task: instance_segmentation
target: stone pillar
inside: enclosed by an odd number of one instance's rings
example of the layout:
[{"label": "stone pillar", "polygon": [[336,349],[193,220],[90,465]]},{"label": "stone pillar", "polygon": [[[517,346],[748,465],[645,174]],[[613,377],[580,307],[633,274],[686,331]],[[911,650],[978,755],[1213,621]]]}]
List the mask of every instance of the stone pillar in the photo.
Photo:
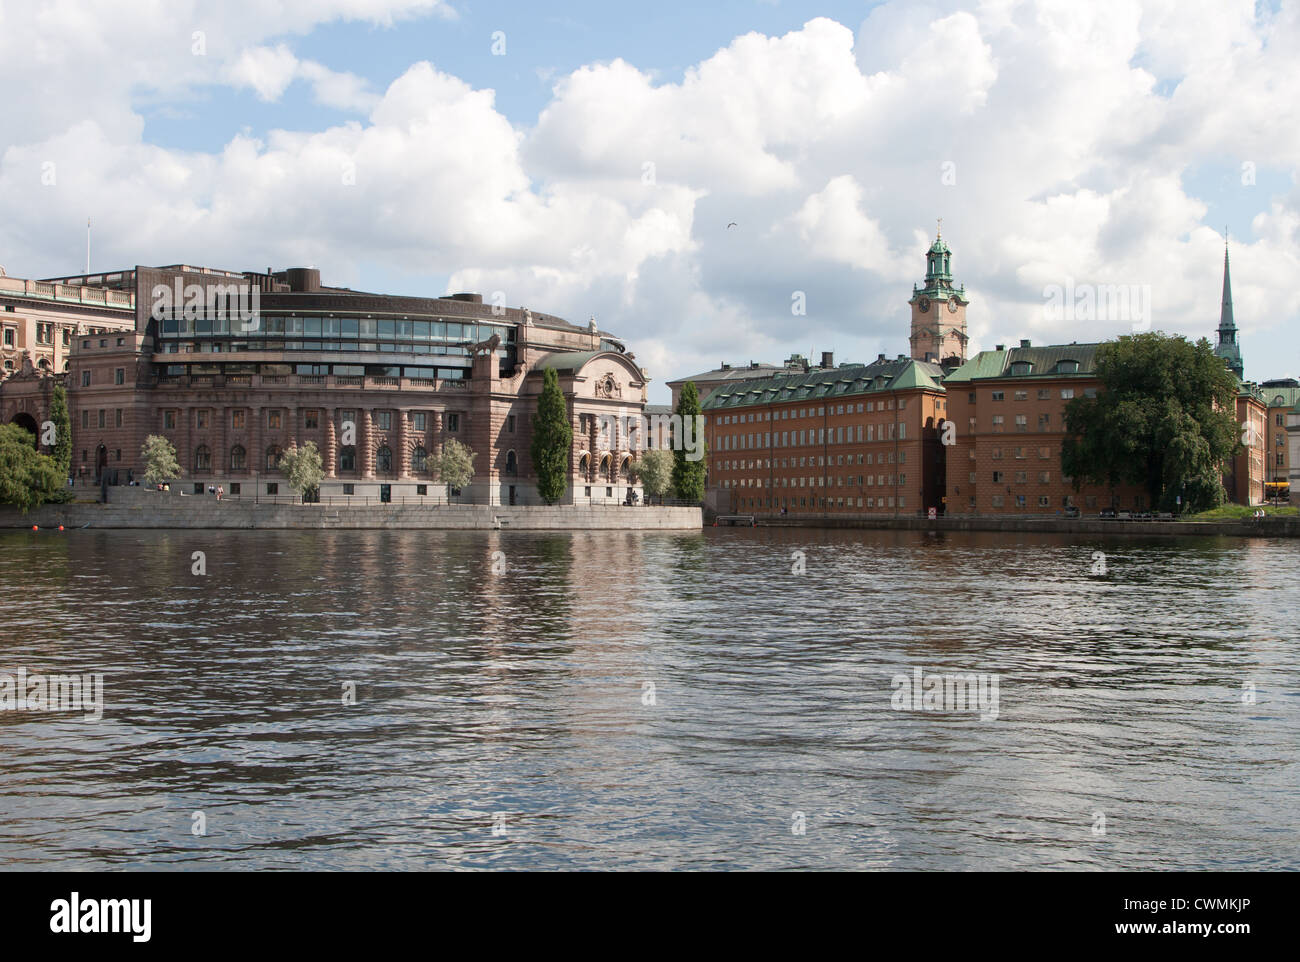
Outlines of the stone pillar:
[{"label": "stone pillar", "polygon": [[326,420],[323,458],[326,478],[336,478],[337,452],[337,442],[335,420],[337,409],[324,409],[322,413]]},{"label": "stone pillar", "polygon": [[360,459],[360,464],[363,479],[370,480],[375,479],[375,456],[373,438],[374,432],[372,411],[366,407],[361,413],[361,422],[358,426],[357,453]]},{"label": "stone pillar", "polygon": [[397,419],[396,425],[397,467],[398,478],[406,478],[410,476],[411,470],[410,445],[408,438],[408,422],[409,412],[405,409],[400,409],[395,412]]},{"label": "stone pillar", "polygon": [[266,473],[265,468],[265,445],[264,441],[266,413],[264,407],[256,406],[250,408],[248,414],[254,423],[250,427],[251,449],[249,453],[248,466],[250,472],[254,472],[259,478]]},{"label": "stone pillar", "polygon": [[181,410],[184,421],[182,436],[183,452],[179,458],[182,471],[182,477],[193,474],[194,466],[193,427],[194,411],[192,407],[187,406]]},{"label": "stone pillar", "polygon": [[214,447],[212,458],[213,475],[219,478],[225,476],[229,461],[228,423],[229,415],[226,408],[220,406],[213,409],[213,417],[219,420],[218,424],[213,425]]},{"label": "stone pillar", "polygon": [[295,405],[285,411],[286,425],[286,442],[284,446],[285,450],[297,446],[301,430],[300,420],[301,414],[301,408]]}]

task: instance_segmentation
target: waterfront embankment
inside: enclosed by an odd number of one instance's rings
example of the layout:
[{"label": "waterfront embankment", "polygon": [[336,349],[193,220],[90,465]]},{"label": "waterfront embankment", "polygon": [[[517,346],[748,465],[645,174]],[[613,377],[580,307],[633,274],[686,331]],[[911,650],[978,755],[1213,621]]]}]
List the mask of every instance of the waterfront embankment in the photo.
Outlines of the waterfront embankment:
[{"label": "waterfront embankment", "polygon": [[209,497],[159,498],[151,503],[131,503],[46,505],[24,514],[13,508],[0,508],[0,528],[44,528],[185,529],[447,529],[490,530],[699,530],[703,523],[700,507],[552,506],[505,506],[462,504],[374,504],[368,505],[272,504],[243,501],[218,501]]},{"label": "waterfront embankment", "polygon": [[920,518],[760,518],[756,518],[758,526],[852,529],[1038,533],[1095,535],[1127,535],[1208,536],[1290,538],[1300,537],[1300,519],[1284,518],[1243,519],[1224,521],[1123,521],[1088,518],[1071,519],[982,517]]}]

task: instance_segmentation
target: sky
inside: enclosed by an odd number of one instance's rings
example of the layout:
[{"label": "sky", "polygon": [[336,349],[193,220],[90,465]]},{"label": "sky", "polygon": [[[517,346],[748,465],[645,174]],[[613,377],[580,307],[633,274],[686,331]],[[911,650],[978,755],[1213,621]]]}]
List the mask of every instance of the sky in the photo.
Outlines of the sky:
[{"label": "sky", "polygon": [[[667,401],[666,381],[717,367],[833,351],[840,362],[908,352],[909,300],[940,218],[956,281],[966,286],[972,352],[1002,343],[1096,341],[1147,328],[1211,339],[1219,318],[1225,231],[1230,238],[1234,303],[1249,380],[1300,376],[1298,269],[1300,126],[1300,14],[1295,6],[1227,0],[991,0],[976,2],[487,3],[432,0],[49,0],[0,0],[0,265],[13,277],[46,277],[83,271],[89,217],[93,271],[183,262],[237,270],[318,266],[326,284],[425,297],[471,290],[618,334],[652,377],[651,402]],[[1087,291],[1129,291],[1131,307],[1088,312]]]}]

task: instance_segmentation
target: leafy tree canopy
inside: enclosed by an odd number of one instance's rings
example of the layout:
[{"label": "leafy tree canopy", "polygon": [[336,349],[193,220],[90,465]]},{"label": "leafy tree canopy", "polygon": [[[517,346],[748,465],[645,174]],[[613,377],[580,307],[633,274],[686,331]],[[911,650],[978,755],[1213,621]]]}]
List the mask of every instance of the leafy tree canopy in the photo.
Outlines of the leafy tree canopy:
[{"label": "leafy tree canopy", "polygon": [[1062,446],[1062,470],[1073,477],[1076,489],[1084,483],[1113,486],[1121,484],[1143,485],[1154,506],[1172,511],[1180,494],[1185,508],[1201,512],[1225,501],[1221,476],[1229,459],[1240,449],[1240,429],[1236,422],[1237,381],[1204,338],[1194,344],[1182,337],[1154,332],[1125,336],[1098,348],[1097,369],[1100,387],[1096,397],[1075,398],[1066,406],[1065,423],[1069,436]]}]

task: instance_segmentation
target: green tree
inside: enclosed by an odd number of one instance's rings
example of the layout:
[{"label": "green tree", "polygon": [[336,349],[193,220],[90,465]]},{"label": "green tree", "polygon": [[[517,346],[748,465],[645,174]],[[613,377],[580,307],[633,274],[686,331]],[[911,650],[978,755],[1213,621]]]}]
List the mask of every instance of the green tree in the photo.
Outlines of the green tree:
[{"label": "green tree", "polygon": [[675,413],[681,416],[680,434],[676,429],[672,441],[674,462],[672,477],[673,488],[678,498],[691,502],[703,501],[704,494],[705,464],[705,447],[700,403],[697,389],[693,382],[688,381],[682,388]]},{"label": "green tree", "polygon": [[547,368],[543,373],[543,387],[538,402],[538,410],[533,422],[533,433],[530,450],[539,495],[547,504],[554,504],[563,498],[568,487],[573,433],[565,400],[555,370]]},{"label": "green tree", "polygon": [[1172,511],[1181,495],[1184,509],[1198,511],[1211,509],[1226,500],[1221,480],[1227,461],[1241,449],[1240,428],[1235,421],[1237,381],[1204,338],[1194,344],[1181,337],[1154,332],[1125,336],[1098,348],[1097,367],[1100,389],[1095,398],[1077,397],[1066,406],[1065,424],[1068,435],[1062,447],[1062,471],[1073,478],[1076,490],[1084,483],[1114,486],[1122,483],[1143,486],[1154,507]]},{"label": "green tree", "polygon": [[65,479],[71,475],[72,444],[71,431],[71,422],[67,402],[66,389],[60,385],[56,385],[53,390],[50,412],[50,420],[54,423],[55,441],[51,454],[59,471]]},{"label": "green tree", "polygon": [[286,476],[289,485],[302,499],[307,493],[317,489],[324,475],[322,459],[315,443],[309,440],[300,447],[292,446],[283,454],[279,463],[279,469]]},{"label": "green tree", "polygon": [[155,485],[172,481],[180,477],[182,472],[177,459],[175,448],[165,436],[149,435],[142,446],[142,454],[145,464],[144,484]]},{"label": "green tree", "polygon": [[24,513],[46,501],[56,500],[66,484],[66,478],[60,478],[58,467],[54,459],[36,451],[34,435],[17,425],[11,424],[0,427],[0,502],[18,506]]},{"label": "green tree", "polygon": [[466,445],[452,438],[444,444],[441,453],[430,459],[429,463],[431,472],[443,483],[448,486],[450,497],[450,489],[464,487],[474,478],[473,462],[478,455]]},{"label": "green tree", "polygon": [[632,467],[634,479],[639,479],[647,498],[661,498],[667,494],[672,487],[673,479],[674,459],[671,453],[664,449],[650,449],[643,452],[637,462]]}]

